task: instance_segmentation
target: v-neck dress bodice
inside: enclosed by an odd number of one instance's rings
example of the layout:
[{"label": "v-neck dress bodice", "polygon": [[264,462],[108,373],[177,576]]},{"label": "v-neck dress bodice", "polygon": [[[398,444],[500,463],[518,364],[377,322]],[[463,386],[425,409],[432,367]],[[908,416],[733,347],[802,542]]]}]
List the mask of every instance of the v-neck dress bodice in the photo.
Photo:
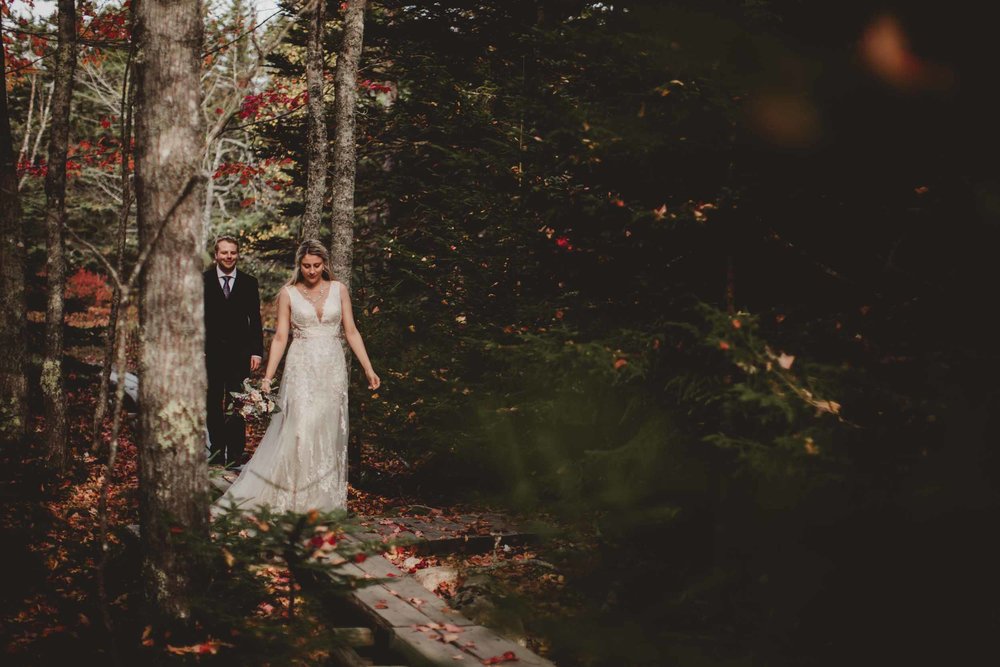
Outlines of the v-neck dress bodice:
[{"label": "v-neck dress bodice", "polygon": [[347,483],[348,389],[345,354],[341,341],[341,315],[340,284],[332,281],[323,300],[321,318],[315,305],[305,298],[295,286],[286,286],[290,307],[290,340],[278,392],[280,412],[274,414],[259,446],[236,481],[216,504],[223,509],[233,503],[249,508],[266,505],[277,511],[297,511],[346,509]]}]

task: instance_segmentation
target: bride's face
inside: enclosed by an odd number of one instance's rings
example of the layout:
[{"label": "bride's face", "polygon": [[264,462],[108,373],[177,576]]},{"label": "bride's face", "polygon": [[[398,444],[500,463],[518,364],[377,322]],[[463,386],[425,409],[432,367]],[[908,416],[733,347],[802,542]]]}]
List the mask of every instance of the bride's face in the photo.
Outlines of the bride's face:
[{"label": "bride's face", "polygon": [[322,278],[324,264],[323,259],[315,255],[305,254],[300,263],[300,272],[303,280],[307,285],[312,286],[317,285]]}]

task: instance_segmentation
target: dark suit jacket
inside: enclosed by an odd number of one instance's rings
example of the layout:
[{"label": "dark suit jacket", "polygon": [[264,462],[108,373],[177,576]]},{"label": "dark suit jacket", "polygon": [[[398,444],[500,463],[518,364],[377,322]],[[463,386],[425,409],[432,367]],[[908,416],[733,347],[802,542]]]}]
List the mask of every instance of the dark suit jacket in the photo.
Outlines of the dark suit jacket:
[{"label": "dark suit jacket", "polygon": [[236,276],[229,298],[225,298],[217,274],[215,264],[204,273],[205,305],[205,337],[206,354],[230,357],[241,356],[248,361],[251,355],[263,356],[263,339],[258,282],[254,277],[237,269]]}]

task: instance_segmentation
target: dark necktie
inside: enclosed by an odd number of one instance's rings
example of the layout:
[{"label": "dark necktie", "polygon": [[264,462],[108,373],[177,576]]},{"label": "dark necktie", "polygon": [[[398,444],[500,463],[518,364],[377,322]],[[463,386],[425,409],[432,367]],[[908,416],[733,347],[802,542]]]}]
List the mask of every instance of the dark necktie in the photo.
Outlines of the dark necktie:
[{"label": "dark necktie", "polygon": [[224,283],[223,287],[223,291],[225,298],[229,298],[231,291],[230,284],[231,276],[223,276]]}]

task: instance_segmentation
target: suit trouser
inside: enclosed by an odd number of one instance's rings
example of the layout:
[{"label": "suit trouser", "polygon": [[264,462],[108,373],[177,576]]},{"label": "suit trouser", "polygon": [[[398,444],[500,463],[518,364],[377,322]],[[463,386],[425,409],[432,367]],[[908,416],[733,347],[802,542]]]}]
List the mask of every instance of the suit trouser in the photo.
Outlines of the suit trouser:
[{"label": "suit trouser", "polygon": [[249,356],[241,353],[233,354],[222,350],[206,354],[206,363],[208,374],[207,407],[207,425],[211,443],[210,462],[215,463],[238,464],[242,462],[246,439],[246,427],[244,419],[237,413],[226,414],[227,408],[232,408],[233,400],[229,393],[242,391],[242,381],[250,375]]}]

